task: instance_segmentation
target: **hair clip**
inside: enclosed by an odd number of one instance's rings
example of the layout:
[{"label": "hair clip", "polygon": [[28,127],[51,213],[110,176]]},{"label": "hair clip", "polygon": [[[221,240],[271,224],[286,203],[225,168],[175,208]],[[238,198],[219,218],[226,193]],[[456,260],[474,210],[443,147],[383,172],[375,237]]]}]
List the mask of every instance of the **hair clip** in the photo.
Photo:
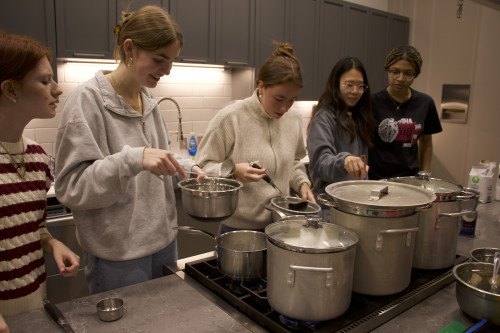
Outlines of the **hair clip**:
[{"label": "hair clip", "polygon": [[117,36],[118,36],[118,35],[120,31],[121,26],[120,25],[116,25],[114,28],[114,35]]}]

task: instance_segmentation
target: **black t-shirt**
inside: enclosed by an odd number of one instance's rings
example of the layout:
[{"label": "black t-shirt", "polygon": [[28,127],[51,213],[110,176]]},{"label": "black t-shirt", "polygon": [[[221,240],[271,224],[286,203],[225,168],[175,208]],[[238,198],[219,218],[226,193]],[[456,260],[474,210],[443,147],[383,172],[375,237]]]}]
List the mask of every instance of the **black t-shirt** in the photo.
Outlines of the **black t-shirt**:
[{"label": "black t-shirt", "polygon": [[430,96],[412,89],[410,99],[404,103],[396,111],[396,105],[389,95],[386,88],[372,95],[373,109],[375,120],[374,147],[369,150],[369,178],[375,180],[392,177],[413,176],[419,172],[418,149],[418,140],[420,136],[441,132],[442,128],[434,101]]}]

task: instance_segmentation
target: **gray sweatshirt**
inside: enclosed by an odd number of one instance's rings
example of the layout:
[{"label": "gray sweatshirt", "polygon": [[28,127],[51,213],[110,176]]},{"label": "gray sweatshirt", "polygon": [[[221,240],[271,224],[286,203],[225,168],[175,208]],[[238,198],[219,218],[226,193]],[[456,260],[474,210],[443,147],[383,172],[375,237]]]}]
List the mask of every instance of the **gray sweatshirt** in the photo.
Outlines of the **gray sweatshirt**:
[{"label": "gray sweatshirt", "polygon": [[[150,90],[144,87],[141,93],[143,101],[143,116],[135,111],[121,96],[117,95],[101,71],[95,77],[74,89],[69,95],[64,105],[56,140],[56,176],[55,189],[57,198],[72,210],[77,230],[77,238],[82,248],[93,255],[107,260],[118,261],[135,259],[150,255],[164,248],[175,239],[177,220],[172,176],[163,176],[163,181],[151,172],[144,170],[142,162],[143,152],[146,147],[169,150],[170,138],[156,101]],[[191,160],[175,155],[185,170],[190,170],[194,164]]]},{"label": "gray sweatshirt", "polygon": [[309,168],[310,177],[313,184],[312,190],[315,196],[325,192],[325,187],[332,183],[350,180],[355,180],[348,173],[344,166],[344,159],[349,155],[359,156],[368,154],[368,148],[360,139],[357,135],[351,143],[349,134],[345,131],[338,134],[336,118],[332,111],[325,109],[320,109],[312,120],[308,130],[307,145],[308,153],[310,161]]}]

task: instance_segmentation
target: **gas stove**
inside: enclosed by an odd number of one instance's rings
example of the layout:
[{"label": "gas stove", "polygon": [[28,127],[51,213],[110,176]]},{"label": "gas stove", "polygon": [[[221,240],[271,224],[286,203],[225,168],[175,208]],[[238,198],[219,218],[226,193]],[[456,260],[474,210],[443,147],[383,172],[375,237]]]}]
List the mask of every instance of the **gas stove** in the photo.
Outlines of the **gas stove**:
[{"label": "gas stove", "polygon": [[[211,258],[204,258],[199,260],[186,263],[184,272],[197,282],[201,284],[252,320],[271,332],[338,332],[342,333],[353,332],[366,332],[372,330],[390,320],[448,285],[454,281],[453,267],[437,270],[423,270],[413,269],[410,284],[404,291],[393,295],[383,296],[370,296],[353,293],[350,306],[342,316],[323,322],[306,322],[284,317],[270,307],[267,300],[267,282],[265,278],[258,280],[242,282],[232,280],[222,274],[217,267],[217,259]],[[467,261],[467,257],[457,256],[454,265]]]}]

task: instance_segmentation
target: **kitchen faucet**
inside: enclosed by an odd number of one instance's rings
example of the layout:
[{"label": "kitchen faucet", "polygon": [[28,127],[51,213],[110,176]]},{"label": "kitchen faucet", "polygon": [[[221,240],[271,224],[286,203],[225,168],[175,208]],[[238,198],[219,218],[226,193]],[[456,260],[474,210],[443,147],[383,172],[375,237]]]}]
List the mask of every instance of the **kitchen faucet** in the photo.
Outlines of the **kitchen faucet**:
[{"label": "kitchen faucet", "polygon": [[184,142],[182,130],[182,117],[180,108],[176,100],[171,97],[163,97],[165,98],[161,98],[158,102],[158,105],[160,105],[160,103],[166,100],[169,100],[173,102],[177,108],[178,112],[178,121],[179,119],[178,128],[178,132],[177,130],[178,135],[177,136],[179,144],[181,149],[184,149],[185,147],[186,146],[183,147]]}]

